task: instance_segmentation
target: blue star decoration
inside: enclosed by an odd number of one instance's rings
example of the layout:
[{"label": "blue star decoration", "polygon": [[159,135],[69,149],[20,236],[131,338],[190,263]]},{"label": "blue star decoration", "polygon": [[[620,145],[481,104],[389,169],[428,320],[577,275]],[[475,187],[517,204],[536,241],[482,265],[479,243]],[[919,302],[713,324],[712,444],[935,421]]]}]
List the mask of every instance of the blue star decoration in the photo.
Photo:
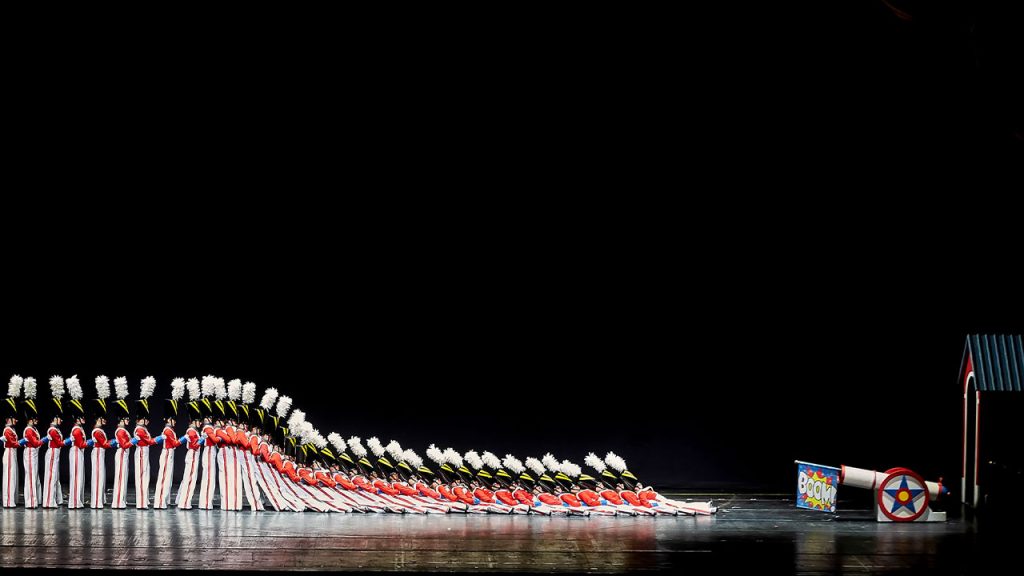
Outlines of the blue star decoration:
[{"label": "blue star decoration", "polygon": [[907,477],[905,474],[901,480],[901,486],[897,489],[885,489],[884,491],[893,498],[893,504],[890,513],[896,513],[900,508],[904,507],[908,508],[911,513],[917,513],[914,501],[920,493],[924,491],[923,489],[909,489],[907,481]]}]

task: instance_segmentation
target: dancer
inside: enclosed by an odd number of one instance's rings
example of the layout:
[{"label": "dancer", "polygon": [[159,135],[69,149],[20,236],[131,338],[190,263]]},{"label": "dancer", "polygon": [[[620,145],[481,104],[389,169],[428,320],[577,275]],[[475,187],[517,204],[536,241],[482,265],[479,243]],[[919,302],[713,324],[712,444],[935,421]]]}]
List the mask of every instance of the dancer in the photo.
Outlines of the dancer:
[{"label": "dancer", "polygon": [[52,376],[49,382],[52,394],[52,403],[48,406],[52,417],[50,425],[47,431],[46,452],[44,459],[44,468],[42,480],[42,499],[41,504],[43,508],[55,508],[63,504],[62,489],[59,476],[61,450],[64,445],[64,439],[60,428],[63,416],[63,397],[65,392],[64,379],[59,376]]},{"label": "dancer", "polygon": [[4,434],[3,480],[3,489],[2,504],[4,508],[16,507],[19,490],[19,466],[17,460],[17,450],[21,447],[20,438],[16,430],[19,419],[19,403],[18,399],[21,395],[23,379],[20,375],[14,375],[9,379],[8,393],[3,403],[3,410],[5,421]]},{"label": "dancer", "polygon": [[165,426],[160,435],[154,441],[163,447],[160,454],[156,486],[154,492],[153,509],[166,509],[170,498],[171,485],[173,477],[175,448],[181,445],[174,429],[180,400],[184,393],[185,381],[181,378],[175,378],[171,384],[171,398],[166,401],[164,412]]},{"label": "dancer", "polygon": [[198,379],[193,378],[186,381],[186,387],[189,393],[189,401],[186,408],[190,419],[189,427],[179,441],[185,444],[186,450],[184,465],[184,472],[175,499],[176,506],[180,509],[191,509],[193,495],[195,491],[199,473],[200,452],[203,442],[199,431],[202,425],[202,411],[200,407],[200,392]]},{"label": "dancer", "polygon": [[103,428],[107,423],[107,400],[110,395],[110,388],[109,379],[102,375],[95,378],[95,385],[97,392],[97,397],[91,405],[91,410],[94,421],[94,426],[87,444],[92,450],[90,457],[91,466],[90,479],[90,507],[94,509],[103,508],[106,502],[106,483],[105,454],[106,450],[117,446],[110,443]]},{"label": "dancer", "polygon": [[23,448],[23,461],[25,473],[24,490],[24,508],[37,508],[41,501],[39,473],[39,450],[43,445],[36,427],[39,415],[36,401],[37,385],[35,379],[27,376],[24,380],[24,399],[22,405],[26,424],[21,441]]},{"label": "dancer", "polygon": [[84,428],[86,416],[83,400],[83,390],[76,375],[66,379],[65,383],[69,396],[65,406],[67,413],[73,418],[73,425],[68,438],[64,440],[65,445],[69,446],[68,481],[69,492],[68,497],[68,509],[76,509],[85,507],[83,496],[86,476],[84,452],[88,445],[88,437]]},{"label": "dancer", "polygon": [[133,446],[132,436],[128,431],[130,413],[127,402],[128,386],[126,377],[117,377],[114,381],[115,394],[116,398],[112,408],[118,421],[114,436],[115,442],[111,443],[117,448],[114,460],[114,483],[111,507],[115,509],[126,509],[127,488],[130,466],[130,451]]}]

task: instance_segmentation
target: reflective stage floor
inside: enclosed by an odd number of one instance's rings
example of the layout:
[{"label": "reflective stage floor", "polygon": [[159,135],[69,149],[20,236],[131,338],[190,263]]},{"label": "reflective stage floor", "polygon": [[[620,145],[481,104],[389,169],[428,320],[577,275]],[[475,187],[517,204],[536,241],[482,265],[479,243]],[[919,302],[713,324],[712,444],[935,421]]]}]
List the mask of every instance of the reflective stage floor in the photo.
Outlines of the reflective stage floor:
[{"label": "reflective stage floor", "polygon": [[603,518],[470,515],[426,516],[158,510],[43,510],[5,509],[0,512],[0,562],[4,568],[91,568],[263,570],[587,572],[596,573],[677,569],[727,573],[755,569],[762,573],[988,573],[1003,549],[998,536],[982,539],[973,524],[959,520],[932,524],[878,524],[866,510],[847,519],[793,509],[792,500],[753,500],[746,496],[716,496],[721,511],[714,517]]}]

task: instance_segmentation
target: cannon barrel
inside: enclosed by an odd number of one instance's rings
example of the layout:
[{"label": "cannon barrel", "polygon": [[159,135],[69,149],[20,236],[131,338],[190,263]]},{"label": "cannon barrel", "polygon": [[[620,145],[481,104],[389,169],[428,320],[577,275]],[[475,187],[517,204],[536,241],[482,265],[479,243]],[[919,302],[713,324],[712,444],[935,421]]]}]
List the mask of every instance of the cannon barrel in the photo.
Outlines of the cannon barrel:
[{"label": "cannon barrel", "polygon": [[[888,476],[893,473],[905,469],[897,468],[890,469],[884,472],[863,469],[842,465],[840,475],[840,484],[871,490],[877,490]],[[947,491],[943,486],[941,479],[937,482],[925,481],[930,499],[934,500]]]}]

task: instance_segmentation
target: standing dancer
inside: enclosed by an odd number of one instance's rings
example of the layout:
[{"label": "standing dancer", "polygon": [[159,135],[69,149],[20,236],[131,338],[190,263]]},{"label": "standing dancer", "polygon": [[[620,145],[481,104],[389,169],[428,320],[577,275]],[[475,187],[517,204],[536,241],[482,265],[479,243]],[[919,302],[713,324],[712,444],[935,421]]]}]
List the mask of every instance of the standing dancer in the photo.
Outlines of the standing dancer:
[{"label": "standing dancer", "polygon": [[165,426],[160,436],[156,438],[157,444],[161,444],[162,448],[159,460],[159,468],[157,478],[157,483],[154,494],[154,509],[166,509],[169,500],[174,467],[174,450],[181,444],[174,430],[180,400],[184,394],[185,380],[178,377],[171,382],[171,398],[167,400],[164,411],[165,417]]},{"label": "standing dancer", "polygon": [[39,474],[39,449],[44,445],[35,426],[39,416],[36,401],[37,385],[35,379],[27,376],[24,380],[24,399],[22,404],[24,412],[26,426],[23,432],[21,443],[24,448],[23,455],[23,460],[25,472],[24,491],[25,508],[37,508],[41,500]]},{"label": "standing dancer", "polygon": [[106,417],[107,411],[107,400],[110,395],[110,388],[109,379],[102,375],[95,378],[97,397],[93,402],[91,411],[95,420],[94,427],[87,445],[92,447],[90,458],[91,465],[90,482],[90,507],[94,509],[103,508],[105,504],[106,488],[105,451],[113,447],[109,441],[103,428],[107,423]]},{"label": "standing dancer", "polygon": [[69,394],[69,398],[65,405],[67,413],[71,415],[74,423],[69,436],[64,443],[69,446],[69,488],[68,509],[84,508],[83,492],[86,475],[84,464],[84,451],[88,446],[88,438],[83,427],[85,423],[85,408],[83,402],[83,391],[76,375],[67,379],[65,383]]},{"label": "standing dancer", "polygon": [[130,450],[133,445],[131,441],[132,437],[127,430],[130,414],[127,403],[128,386],[126,377],[116,377],[114,383],[116,400],[113,406],[114,412],[118,419],[117,427],[114,433],[115,441],[113,445],[117,448],[114,460],[114,480],[113,497],[111,507],[117,509],[126,509],[127,487],[130,463]]},{"label": "standing dancer", "polygon": [[[236,443],[239,447],[240,473],[245,496],[251,510],[260,510],[264,509],[258,481],[256,476],[257,472],[254,459],[254,451],[250,442],[250,435],[248,431],[251,411],[249,406],[255,399],[255,383],[247,382],[242,386],[241,395],[241,404],[237,405],[239,428],[236,432]],[[258,445],[258,436],[251,435],[256,440]]]},{"label": "standing dancer", "polygon": [[8,394],[3,403],[3,409],[5,421],[4,436],[3,481],[3,489],[2,504],[4,508],[16,507],[19,491],[18,483],[19,477],[19,468],[17,460],[17,449],[21,447],[20,438],[16,431],[19,416],[18,403],[24,378],[14,374],[10,379],[8,387]]},{"label": "standing dancer", "polygon": [[149,502],[151,467],[149,456],[149,447],[157,443],[151,436],[147,427],[149,423],[149,400],[156,385],[155,378],[148,376],[141,381],[140,396],[136,403],[137,410],[136,425],[134,432],[134,438],[130,441],[136,446],[134,454],[136,505],[137,509],[147,509]]},{"label": "standing dancer", "polygon": [[202,444],[199,432],[202,414],[198,379],[193,378],[186,381],[186,387],[189,393],[189,401],[186,408],[190,418],[189,427],[179,441],[185,444],[186,452],[183,476],[175,499],[175,503],[179,509],[191,509],[193,496],[199,475],[200,451]]},{"label": "standing dancer", "polygon": [[213,509],[214,495],[216,491],[218,452],[217,445],[219,441],[216,435],[216,429],[213,418],[213,405],[210,398],[216,394],[216,378],[212,376],[205,376],[202,380],[201,385],[203,397],[199,406],[203,410],[204,418],[200,436],[203,447],[201,456],[202,468],[202,477],[200,488],[198,507],[202,509]]},{"label": "standing dancer", "polygon": [[59,376],[52,376],[49,382],[52,394],[52,403],[49,407],[53,415],[50,426],[47,431],[48,440],[46,443],[47,449],[44,459],[44,468],[42,490],[42,508],[55,508],[63,504],[62,489],[59,478],[61,449],[64,445],[64,439],[60,427],[62,423],[63,411],[64,379]]}]

